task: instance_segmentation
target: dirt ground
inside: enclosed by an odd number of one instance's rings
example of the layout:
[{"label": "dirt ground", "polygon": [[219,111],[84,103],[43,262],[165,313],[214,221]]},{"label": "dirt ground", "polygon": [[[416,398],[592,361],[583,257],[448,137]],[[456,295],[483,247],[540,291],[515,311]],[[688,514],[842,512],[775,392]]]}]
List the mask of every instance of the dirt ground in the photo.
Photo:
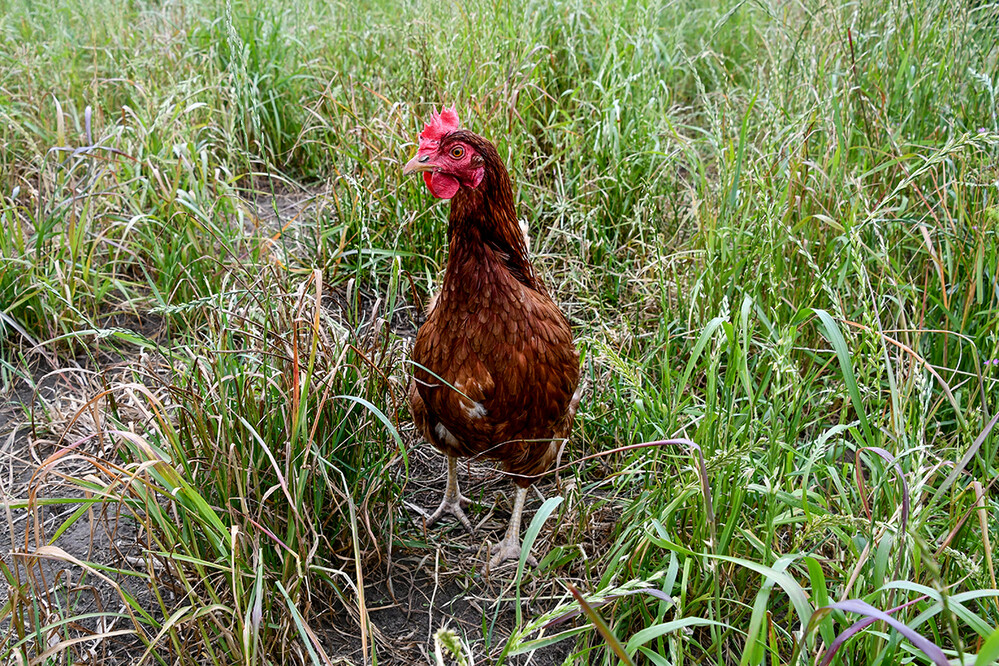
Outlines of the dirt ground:
[{"label": "dirt ground", "polygon": [[[45,627],[68,617],[76,617],[70,625],[77,636],[104,635],[108,638],[81,642],[73,648],[77,659],[85,663],[104,664],[131,663],[138,641],[131,635],[122,590],[140,601],[154,616],[158,615],[150,590],[137,578],[114,570],[133,569],[142,561],[143,538],[138,527],[118,505],[73,502],[94,497],[65,480],[70,477],[83,478],[94,473],[93,461],[114,457],[109,440],[88,436],[100,430],[90,411],[72,420],[84,396],[94,390],[95,374],[78,367],[52,371],[39,362],[31,383],[22,378],[15,379],[0,406],[0,500],[3,504],[6,529],[0,528],[0,558],[11,575],[0,588],[0,604],[16,598],[29,601],[36,624]],[[20,631],[12,627],[9,616],[0,622],[0,634],[9,646],[17,642]],[[47,633],[50,649],[58,652],[61,633],[57,627]],[[96,563],[111,568],[100,571],[78,562]],[[74,521],[74,514],[82,510],[84,515]]]},{"label": "dirt ground", "polygon": [[[445,519],[423,534],[419,507],[432,509],[439,503],[446,481],[445,458],[424,443],[411,456],[409,489],[404,500],[414,523],[402,536],[427,540],[428,547],[403,549],[395,553],[390,567],[374,567],[367,572],[366,601],[377,632],[376,641],[390,664],[432,663],[428,650],[432,649],[434,631],[447,626],[465,641],[478,663],[493,663],[516,626],[516,563],[505,563],[495,571],[485,571],[490,545],[502,537],[508,521],[513,497],[513,485],[489,464],[467,463],[459,467],[459,482],[463,494],[474,500],[467,513],[476,530],[469,534],[455,522]],[[531,552],[541,560],[556,546],[576,545],[580,552],[592,555],[606,549],[617,513],[610,505],[592,506],[578,493],[572,481],[562,483],[562,493],[551,479],[532,487],[522,534],[545,498],[560,494],[578,506],[568,508],[568,515],[580,508],[588,512],[586,534],[562,526],[577,521],[576,516],[559,524],[557,512],[550,516]],[[520,587],[521,612],[525,619],[536,617],[572,599],[561,580],[584,586],[572,565],[552,570],[527,569]],[[506,663],[546,666],[564,663],[573,641],[566,641],[525,656],[507,658]],[[359,645],[354,635],[334,642],[337,655],[361,664]]]},{"label": "dirt ground", "polygon": [[[81,518],[60,533],[60,526],[83,505],[71,501],[86,494],[63,479],[90,475],[95,461],[115,458],[111,445],[91,436],[98,428],[94,417],[71,418],[99,386],[98,375],[75,369],[67,372],[39,374],[36,391],[20,380],[0,410],[2,497],[6,507],[7,529],[0,529],[0,556],[16,578],[17,585],[4,585],[1,600],[16,594],[34,596],[42,617],[60,618],[112,611],[121,615],[113,622],[95,618],[73,622],[78,636],[109,634],[130,629],[121,590],[140,600],[147,611],[157,616],[159,605],[143,580],[114,571],[145,568],[146,535],[120,506],[96,504]],[[433,663],[433,633],[449,627],[467,644],[477,663],[490,663],[501,651],[515,625],[514,563],[508,563],[493,573],[484,571],[489,546],[504,534],[514,488],[490,463],[467,463],[459,468],[461,491],[474,501],[468,512],[477,530],[471,534],[447,519],[424,533],[419,507],[431,509],[439,502],[446,482],[445,458],[423,442],[413,448],[403,504],[408,514],[398,536],[422,544],[418,548],[394,543],[390,560],[367,558],[365,597],[379,664]],[[355,609],[331,608],[315,627],[334,663],[365,664]],[[558,577],[529,569],[520,588],[522,617],[533,618],[568,600],[564,567]],[[126,633],[75,645],[76,659],[95,664],[132,663],[141,644]],[[589,538],[578,546],[591,554],[606,547],[615,514],[609,504],[589,514]],[[510,657],[506,663],[545,666],[563,663],[572,645],[565,641],[524,657]],[[533,549],[539,559],[566,537],[552,516]],[[525,528],[545,497],[561,494],[554,480],[537,485],[530,496]],[[66,500],[31,511],[21,508],[27,498]],[[581,501],[571,480],[562,481],[562,495]],[[101,576],[73,560],[108,566]],[[11,640],[9,621],[3,622],[0,631]],[[32,556],[41,549],[48,557]]]}]

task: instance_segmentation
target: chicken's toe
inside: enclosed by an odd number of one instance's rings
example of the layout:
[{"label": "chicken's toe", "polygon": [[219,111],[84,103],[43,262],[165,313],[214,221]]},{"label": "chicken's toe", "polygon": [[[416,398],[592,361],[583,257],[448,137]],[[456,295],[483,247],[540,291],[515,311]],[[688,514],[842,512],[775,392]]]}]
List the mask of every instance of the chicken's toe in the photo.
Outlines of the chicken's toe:
[{"label": "chicken's toe", "polygon": [[[504,540],[491,547],[490,552],[493,556],[490,560],[488,566],[490,570],[494,569],[506,561],[519,561],[522,553],[521,543],[517,540]],[[533,555],[528,554],[525,563],[533,567],[537,567],[538,563],[536,559]]]},{"label": "chicken's toe", "polygon": [[462,505],[467,506],[471,502],[466,498],[460,495],[456,498],[448,498],[446,495],[437,509],[426,521],[426,527],[430,528],[446,514],[451,514],[470,532],[474,531],[472,524],[462,509]]}]

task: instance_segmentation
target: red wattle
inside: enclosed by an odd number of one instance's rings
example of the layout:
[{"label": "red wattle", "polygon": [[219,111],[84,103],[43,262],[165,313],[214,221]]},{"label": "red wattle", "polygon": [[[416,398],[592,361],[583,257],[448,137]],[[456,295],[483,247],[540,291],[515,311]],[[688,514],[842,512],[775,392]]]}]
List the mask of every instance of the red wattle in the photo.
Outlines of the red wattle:
[{"label": "red wattle", "polygon": [[432,195],[438,198],[447,199],[453,198],[458,192],[460,185],[458,180],[453,176],[437,172],[424,172],[424,179]]}]

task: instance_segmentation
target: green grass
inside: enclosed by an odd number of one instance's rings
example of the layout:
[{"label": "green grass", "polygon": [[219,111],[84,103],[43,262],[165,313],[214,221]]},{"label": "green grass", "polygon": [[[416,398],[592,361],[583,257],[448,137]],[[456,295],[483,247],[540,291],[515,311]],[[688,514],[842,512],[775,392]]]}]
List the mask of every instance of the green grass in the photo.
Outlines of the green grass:
[{"label": "green grass", "polygon": [[[431,107],[454,102],[465,125],[494,140],[512,173],[521,214],[530,221],[535,260],[574,324],[589,387],[566,458],[576,483],[545,527],[556,547],[535,576],[563,595],[565,603],[541,618],[526,615],[509,643],[455,637],[483,663],[532,649],[540,624],[579,609],[568,581],[587,599],[582,617],[554,624],[543,636],[566,629],[576,663],[617,664],[620,655],[654,664],[815,664],[868,607],[887,612],[907,630],[879,621],[850,637],[833,664],[933,663],[910,632],[938,646],[953,663],[991,663],[999,617],[992,544],[999,536],[996,495],[999,358],[999,54],[996,3],[755,3],[650,0],[354,3],[113,2],[0,0],[0,383],[5,391],[77,362],[105,374],[73,410],[99,414],[110,454],[80,454],[91,467],[64,480],[95,508],[118,503],[146,528],[143,561],[114,565],[128,575],[174,592],[143,603],[122,590],[126,620],[153,663],[282,663],[282,654],[324,664],[322,641],[313,632],[334,598],[353,613],[368,656],[391,660],[374,639],[361,589],[389,542],[416,549],[421,540],[404,505],[413,433],[405,408],[405,323],[433,291],[446,260],[446,210],[399,172]],[[14,592],[0,612],[3,659],[77,659],[73,612],[56,610],[45,585],[5,561],[2,572]],[[312,197],[317,209],[281,229],[253,213],[259,193]],[[583,556],[591,495],[621,514],[606,549]],[[15,497],[7,506],[34,510],[57,499]],[[60,437],[72,414],[47,416]],[[86,444],[74,429],[62,444]]]}]

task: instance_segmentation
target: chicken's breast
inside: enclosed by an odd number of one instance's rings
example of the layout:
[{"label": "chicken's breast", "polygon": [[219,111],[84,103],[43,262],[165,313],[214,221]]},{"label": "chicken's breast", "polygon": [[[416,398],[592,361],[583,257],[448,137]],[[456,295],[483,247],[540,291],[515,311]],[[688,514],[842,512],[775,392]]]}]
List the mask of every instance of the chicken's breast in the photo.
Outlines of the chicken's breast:
[{"label": "chicken's breast", "polygon": [[464,457],[480,456],[501,461],[510,473],[530,477],[546,471],[571,428],[578,396],[573,400],[579,377],[579,363],[567,319],[544,291],[539,291],[499,271],[490,271],[492,275],[472,290],[445,287],[418,335],[412,356],[415,367],[410,399],[415,421],[428,440],[446,454]]}]

